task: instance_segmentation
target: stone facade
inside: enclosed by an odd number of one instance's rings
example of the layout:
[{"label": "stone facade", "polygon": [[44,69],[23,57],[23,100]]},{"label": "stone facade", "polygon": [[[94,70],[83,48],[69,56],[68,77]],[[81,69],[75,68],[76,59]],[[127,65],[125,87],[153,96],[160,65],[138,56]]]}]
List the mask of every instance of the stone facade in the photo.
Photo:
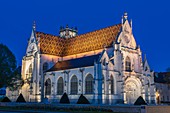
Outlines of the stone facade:
[{"label": "stone facade", "polygon": [[161,72],[159,73],[155,73],[154,82],[155,80],[156,90],[156,99],[158,104],[170,104],[170,84],[168,80],[168,79],[170,80],[168,77],[170,77],[170,72]]},{"label": "stone facade", "polygon": [[32,33],[27,47],[26,54],[22,60],[22,77],[24,80],[24,84],[22,88],[22,92],[24,96],[27,101],[36,101],[40,102],[46,97],[49,102],[59,102],[61,97],[63,93],[67,93],[71,103],[76,103],[80,95],[83,94],[91,103],[96,104],[119,104],[117,103],[133,104],[138,97],[141,96],[149,103],[155,103],[155,91],[154,76],[152,71],[151,71],[146,58],[142,62],[142,53],[140,47],[136,43],[135,39],[132,32],[132,22],[129,23],[127,16],[127,13],[125,13],[120,24],[102,29],[96,31],[81,35],[75,35],[64,37],[55,36],[47,34],[40,32],[36,32],[35,25],[33,27]]}]

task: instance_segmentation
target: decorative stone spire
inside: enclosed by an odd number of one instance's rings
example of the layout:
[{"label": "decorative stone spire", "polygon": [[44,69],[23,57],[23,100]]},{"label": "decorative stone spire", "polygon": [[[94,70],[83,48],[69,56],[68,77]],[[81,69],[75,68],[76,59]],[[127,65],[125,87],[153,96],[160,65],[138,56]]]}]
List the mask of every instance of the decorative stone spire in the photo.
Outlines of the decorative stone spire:
[{"label": "decorative stone spire", "polygon": [[131,30],[132,28],[132,18],[130,22],[131,26]]},{"label": "decorative stone spire", "polygon": [[124,22],[123,15],[121,20],[122,26]]},{"label": "decorative stone spire", "polygon": [[36,31],[36,22],[34,20],[33,25],[33,30]]},{"label": "decorative stone spire", "polygon": [[122,17],[121,22],[123,27],[124,22],[127,20],[128,16],[127,12],[126,11]]},{"label": "decorative stone spire", "polygon": [[144,61],[146,61],[147,60],[146,55],[145,53],[144,55]]},{"label": "decorative stone spire", "polygon": [[124,15],[124,19],[127,20],[128,16],[127,12],[125,12]]},{"label": "decorative stone spire", "polygon": [[67,23],[66,28],[69,28]]},{"label": "decorative stone spire", "polygon": [[60,30],[62,30],[62,26],[60,26]]}]

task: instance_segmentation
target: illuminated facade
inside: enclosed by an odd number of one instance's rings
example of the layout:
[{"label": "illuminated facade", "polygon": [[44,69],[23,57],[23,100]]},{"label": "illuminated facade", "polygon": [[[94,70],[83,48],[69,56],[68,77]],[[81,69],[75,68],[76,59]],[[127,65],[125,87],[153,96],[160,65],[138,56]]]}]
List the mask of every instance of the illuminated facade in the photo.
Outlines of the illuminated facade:
[{"label": "illuminated facade", "polygon": [[33,28],[26,52],[26,54],[23,58],[22,63],[22,77],[25,82],[22,88],[23,95],[27,101],[42,101],[46,97],[49,102],[59,102],[61,97],[63,93],[67,93],[71,103],[76,103],[80,95],[83,94],[91,103],[98,104],[111,104],[122,103],[133,104],[136,99],[141,96],[149,103],[155,103],[155,88],[153,76],[153,72],[151,71],[146,59],[146,57],[142,63],[142,53],[139,46],[137,46],[135,39],[132,32],[132,22],[129,23],[127,16],[127,13],[125,13],[120,24],[108,27],[81,35],[77,35],[77,28],[71,29],[67,26],[66,28],[61,27],[59,36],[56,36],[39,32],[37,32],[34,24]]},{"label": "illuminated facade", "polygon": [[169,104],[170,102],[170,81],[169,83],[170,78],[169,80],[170,72],[159,72],[161,73],[157,73],[153,74],[155,75],[154,79],[156,87],[156,98],[157,104]]}]

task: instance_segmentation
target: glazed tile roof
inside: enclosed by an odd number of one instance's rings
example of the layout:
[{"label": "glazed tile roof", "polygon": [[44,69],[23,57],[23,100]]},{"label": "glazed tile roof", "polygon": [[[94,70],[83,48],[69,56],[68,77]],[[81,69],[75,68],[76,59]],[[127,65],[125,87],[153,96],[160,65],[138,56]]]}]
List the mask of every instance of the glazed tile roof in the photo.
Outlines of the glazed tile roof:
[{"label": "glazed tile roof", "polygon": [[59,56],[62,56],[63,55],[62,51],[63,53],[65,43],[65,39],[63,38],[58,37],[53,35],[47,34],[40,32],[36,32],[36,37],[40,39],[38,39],[39,41],[40,50],[41,54],[47,54]]},{"label": "glazed tile roof", "polygon": [[47,72],[56,71],[68,69],[80,68],[81,67],[93,66],[95,61],[99,61],[98,60],[100,56],[100,54],[96,55],[90,56],[88,56],[80,58],[73,59],[69,60],[62,61],[58,61],[52,68],[47,71]]},{"label": "glazed tile roof", "polygon": [[37,38],[40,37],[39,39],[40,49],[41,54],[47,54],[59,56],[65,56],[70,55],[77,54],[85,52],[92,51],[96,50],[103,49],[104,45],[106,47],[111,47],[113,43],[113,41],[115,41],[118,34],[120,32],[121,24],[117,24],[119,25],[116,25],[105,28],[91,32],[85,34],[79,35],[75,37],[69,38],[61,38],[57,36],[52,35],[43,33],[41,32],[36,32],[36,36]]}]

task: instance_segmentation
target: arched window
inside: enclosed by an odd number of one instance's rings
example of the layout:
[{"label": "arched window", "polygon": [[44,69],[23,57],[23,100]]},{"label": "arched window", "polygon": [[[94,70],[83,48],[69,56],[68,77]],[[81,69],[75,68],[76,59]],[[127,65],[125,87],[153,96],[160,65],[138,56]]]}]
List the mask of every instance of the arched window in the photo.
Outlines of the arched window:
[{"label": "arched window", "polygon": [[74,75],[71,79],[71,94],[77,94],[78,92],[78,80],[76,76]]},{"label": "arched window", "polygon": [[62,95],[64,90],[62,89],[64,89],[64,85],[63,78],[61,76],[58,80],[57,85],[57,93],[58,95]]},{"label": "arched window", "polygon": [[33,70],[32,68],[32,64],[30,64],[26,74],[26,79],[30,79],[32,75],[32,70]]},{"label": "arched window", "polygon": [[127,71],[131,71],[131,61],[129,57],[127,57],[125,63],[125,70]]},{"label": "arched window", "polygon": [[43,72],[47,71],[48,69],[48,63],[46,61],[43,65]]},{"label": "arched window", "polygon": [[90,74],[89,73],[86,77],[85,82],[85,93],[88,94],[93,94],[93,76]]},{"label": "arched window", "polygon": [[45,95],[51,95],[51,80],[49,79],[47,79],[45,83]]},{"label": "arched window", "polygon": [[111,90],[111,94],[114,94],[114,80],[112,74],[110,78]]},{"label": "arched window", "polygon": [[32,64],[30,64],[28,73],[32,73]]}]

